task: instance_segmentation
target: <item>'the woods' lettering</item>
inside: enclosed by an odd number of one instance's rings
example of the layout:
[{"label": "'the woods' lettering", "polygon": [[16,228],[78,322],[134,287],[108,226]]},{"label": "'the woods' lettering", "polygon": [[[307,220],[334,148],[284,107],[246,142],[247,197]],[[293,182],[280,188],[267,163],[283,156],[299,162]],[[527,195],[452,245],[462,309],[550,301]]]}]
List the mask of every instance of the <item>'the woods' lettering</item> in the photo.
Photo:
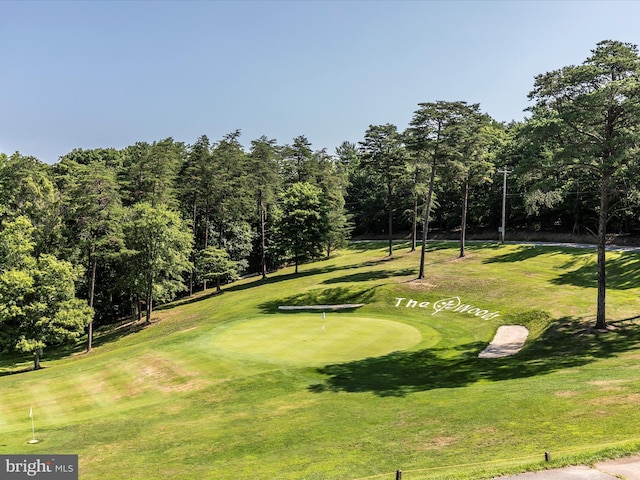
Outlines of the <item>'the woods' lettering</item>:
[{"label": "'the woods' lettering", "polygon": [[428,308],[430,305],[433,311],[432,316],[443,311],[452,311],[458,313],[463,313],[475,316],[485,320],[491,320],[501,315],[497,312],[491,312],[488,310],[468,304],[463,304],[459,297],[451,297],[438,300],[432,303],[427,301],[419,302],[415,300],[404,297],[396,297],[396,307],[400,307],[404,305],[405,308]]}]

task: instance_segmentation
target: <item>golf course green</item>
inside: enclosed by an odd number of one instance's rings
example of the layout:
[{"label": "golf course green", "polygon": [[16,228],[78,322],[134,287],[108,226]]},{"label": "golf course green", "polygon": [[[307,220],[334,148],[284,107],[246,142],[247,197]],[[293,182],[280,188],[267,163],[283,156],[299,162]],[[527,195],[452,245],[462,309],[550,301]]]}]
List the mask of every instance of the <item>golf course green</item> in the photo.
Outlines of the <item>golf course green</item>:
[{"label": "golf course green", "polygon": [[[91,354],[85,354],[82,344],[67,350],[45,350],[41,370],[32,371],[30,357],[5,354],[0,357],[0,454],[25,453],[78,454],[82,480],[231,478],[238,479],[392,479],[401,468],[404,480],[490,478],[497,475],[591,461],[640,451],[640,349],[640,254],[629,252],[608,252],[607,331],[593,331],[596,302],[595,250],[485,243],[469,245],[465,259],[458,259],[458,243],[429,243],[426,280],[416,281],[420,252],[411,252],[408,243],[397,244],[392,258],[387,256],[385,243],[354,243],[331,258],[303,265],[297,275],[291,268],[225,285],[221,294],[209,290],[158,308],[150,324],[132,321],[98,330]],[[501,325],[524,325],[530,332],[523,350],[510,357],[477,358]],[[281,311],[279,305],[305,306],[363,303],[354,309]]]},{"label": "golf course green", "polygon": [[255,359],[293,365],[323,365],[327,363],[340,362],[384,355],[394,351],[408,349],[421,341],[421,334],[415,327],[395,321],[357,317],[337,312],[331,312],[323,318],[321,314],[285,314],[243,322],[224,331],[214,339],[213,350],[232,354],[245,354]]}]

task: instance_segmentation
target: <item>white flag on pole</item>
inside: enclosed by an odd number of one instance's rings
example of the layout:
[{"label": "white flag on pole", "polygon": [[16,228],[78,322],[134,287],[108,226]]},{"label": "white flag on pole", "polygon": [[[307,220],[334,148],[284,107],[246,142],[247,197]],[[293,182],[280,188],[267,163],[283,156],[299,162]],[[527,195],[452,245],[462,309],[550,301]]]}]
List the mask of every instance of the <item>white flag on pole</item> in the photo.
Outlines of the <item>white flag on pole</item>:
[{"label": "white flag on pole", "polygon": [[29,441],[30,444],[34,444],[39,442],[38,441],[35,437],[35,429],[33,415],[33,409],[31,405],[29,413],[29,417],[31,418],[32,428],[32,440]]}]

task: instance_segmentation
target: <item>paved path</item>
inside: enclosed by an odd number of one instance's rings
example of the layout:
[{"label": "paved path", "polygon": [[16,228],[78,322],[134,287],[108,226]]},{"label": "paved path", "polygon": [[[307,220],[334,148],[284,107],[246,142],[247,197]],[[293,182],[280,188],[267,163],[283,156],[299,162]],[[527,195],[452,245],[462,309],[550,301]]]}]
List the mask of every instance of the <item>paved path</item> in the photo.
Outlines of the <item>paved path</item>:
[{"label": "paved path", "polygon": [[[560,242],[547,242],[525,241],[505,241],[506,244],[525,245],[548,246],[553,246],[574,248],[597,249],[597,245],[593,244]],[[640,251],[640,247],[636,246],[614,245],[607,245],[605,250],[612,251],[625,251],[636,252]]]},{"label": "paved path", "polygon": [[504,480],[508,479],[513,480],[622,480],[640,480],[640,456],[634,456],[618,459],[605,461],[597,463],[592,467],[584,466],[574,466],[558,469],[554,469],[537,472],[531,472],[512,476],[500,477],[495,477]]},{"label": "paved path", "polygon": [[[596,249],[598,245],[583,243],[559,242],[523,241],[505,241],[504,244],[521,245],[548,246],[575,248]],[[605,250],[612,251],[619,251],[640,252],[640,246],[632,246],[608,244]],[[376,240],[350,240],[349,243],[361,243],[382,242],[386,242],[389,240],[381,239]],[[466,240],[466,244],[473,243],[499,243],[499,241],[490,240]],[[460,242],[456,239],[439,239],[433,240],[429,239],[427,243],[450,242]],[[405,239],[394,239],[393,243],[405,243],[410,240]],[[421,240],[416,243],[421,246]]]}]

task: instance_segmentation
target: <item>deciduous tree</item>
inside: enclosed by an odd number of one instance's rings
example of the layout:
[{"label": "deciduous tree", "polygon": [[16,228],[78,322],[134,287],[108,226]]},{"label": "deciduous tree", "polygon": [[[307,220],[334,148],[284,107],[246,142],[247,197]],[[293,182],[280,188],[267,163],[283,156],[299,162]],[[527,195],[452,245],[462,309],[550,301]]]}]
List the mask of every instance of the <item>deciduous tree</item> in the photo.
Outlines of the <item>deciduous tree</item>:
[{"label": "deciduous tree", "polygon": [[24,215],[28,218],[35,229],[33,234],[35,241],[34,250],[35,254],[46,253],[58,254],[61,232],[61,226],[59,193],[51,178],[50,167],[34,157],[21,155],[17,152],[0,162],[0,199],[5,207],[3,217],[8,218],[13,218]]},{"label": "deciduous tree", "polygon": [[92,310],[85,302],[75,297],[75,283],[82,274],[82,270],[49,254],[34,255],[34,229],[27,217],[19,216],[12,220],[3,222],[0,232],[0,350],[16,350],[34,355],[34,369],[40,369],[40,357],[42,350],[48,346],[58,346],[75,341],[82,335],[93,314]]},{"label": "deciduous tree", "polygon": [[146,309],[146,322],[150,321],[154,301],[171,300],[177,292],[185,289],[182,275],[193,267],[189,259],[192,246],[192,235],[179,216],[161,204],[155,207],[145,201],[133,206],[129,212],[128,219],[124,226],[124,235],[126,247],[130,252],[126,259],[129,275],[129,286],[135,295],[144,300]]},{"label": "deciduous tree", "polygon": [[216,283],[216,288],[217,292],[221,292],[221,283],[224,281],[229,281],[237,279],[239,275],[238,268],[238,263],[231,259],[229,253],[224,250],[210,246],[197,253],[195,268],[199,280],[204,281],[212,281]]},{"label": "deciduous tree", "polygon": [[327,209],[326,204],[323,200],[321,189],[307,182],[293,184],[282,194],[282,206],[283,212],[279,231],[281,235],[280,243],[288,248],[287,249],[293,257],[295,264],[295,272],[297,273],[300,262],[321,256],[326,240],[328,229]]}]

